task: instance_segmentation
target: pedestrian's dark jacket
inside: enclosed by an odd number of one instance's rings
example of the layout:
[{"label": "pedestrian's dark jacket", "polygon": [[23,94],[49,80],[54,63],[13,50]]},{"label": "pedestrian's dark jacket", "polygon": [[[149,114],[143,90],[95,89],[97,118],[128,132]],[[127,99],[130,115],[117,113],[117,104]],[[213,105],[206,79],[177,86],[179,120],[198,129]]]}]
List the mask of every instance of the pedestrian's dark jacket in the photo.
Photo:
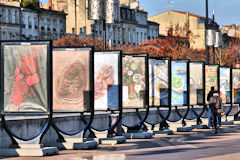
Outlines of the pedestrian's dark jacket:
[{"label": "pedestrian's dark jacket", "polygon": [[211,97],[212,97],[215,92],[216,91],[211,90],[208,94],[207,97],[207,101],[209,101]]}]

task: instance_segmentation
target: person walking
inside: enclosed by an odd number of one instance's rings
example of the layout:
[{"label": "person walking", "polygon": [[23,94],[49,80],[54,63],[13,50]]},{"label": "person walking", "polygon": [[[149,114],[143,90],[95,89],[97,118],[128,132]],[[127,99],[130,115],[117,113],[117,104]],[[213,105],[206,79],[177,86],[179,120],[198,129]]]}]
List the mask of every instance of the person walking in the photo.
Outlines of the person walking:
[{"label": "person walking", "polygon": [[[208,126],[209,128],[212,127],[212,121],[211,117],[212,113],[210,107],[210,106],[209,104],[208,111]],[[216,91],[215,92],[214,86],[212,86],[210,91],[207,96],[207,100],[209,103],[210,99]]]},{"label": "person walking", "polygon": [[[218,133],[220,124],[221,123],[220,119],[221,117],[221,113],[223,113],[223,105],[221,97],[217,94],[219,93],[214,93],[212,97],[210,97],[209,104],[211,111],[212,115],[211,115],[213,119],[213,124],[215,131],[215,133]],[[217,123],[219,123],[219,126],[217,126]]]}]

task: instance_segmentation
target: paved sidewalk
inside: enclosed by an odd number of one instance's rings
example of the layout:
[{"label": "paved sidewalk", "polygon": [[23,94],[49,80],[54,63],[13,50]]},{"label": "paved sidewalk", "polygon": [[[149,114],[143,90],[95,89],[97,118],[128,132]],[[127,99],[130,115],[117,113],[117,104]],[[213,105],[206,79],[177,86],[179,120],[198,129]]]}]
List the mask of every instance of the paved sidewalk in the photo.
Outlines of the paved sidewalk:
[{"label": "paved sidewalk", "polygon": [[240,159],[240,154],[239,150],[240,146],[240,125],[231,125],[229,126],[222,126],[218,135],[214,134],[214,131],[210,129],[194,130],[192,132],[180,133],[175,133],[174,135],[164,136],[156,135],[153,139],[141,140],[127,140],[127,143],[119,145],[114,146],[108,145],[99,145],[99,148],[94,150],[78,150],[60,151],[59,155],[47,157],[26,157],[6,158],[2,158],[9,160],[126,160],[157,160],[161,159],[172,160],[189,160],[193,159],[204,160],[214,160],[229,159],[233,160],[236,159]]}]

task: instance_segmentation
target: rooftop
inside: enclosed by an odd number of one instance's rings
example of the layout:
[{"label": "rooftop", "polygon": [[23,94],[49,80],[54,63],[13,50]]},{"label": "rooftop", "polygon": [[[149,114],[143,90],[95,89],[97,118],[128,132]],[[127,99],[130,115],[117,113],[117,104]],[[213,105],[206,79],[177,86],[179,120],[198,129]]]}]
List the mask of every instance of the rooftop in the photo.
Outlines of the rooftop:
[{"label": "rooftop", "polygon": [[195,14],[189,13],[191,12],[183,11],[170,10],[153,16],[151,17],[157,16],[161,14],[169,12],[173,12],[186,15],[188,12],[189,16],[191,16],[199,18],[206,18],[206,17]]}]

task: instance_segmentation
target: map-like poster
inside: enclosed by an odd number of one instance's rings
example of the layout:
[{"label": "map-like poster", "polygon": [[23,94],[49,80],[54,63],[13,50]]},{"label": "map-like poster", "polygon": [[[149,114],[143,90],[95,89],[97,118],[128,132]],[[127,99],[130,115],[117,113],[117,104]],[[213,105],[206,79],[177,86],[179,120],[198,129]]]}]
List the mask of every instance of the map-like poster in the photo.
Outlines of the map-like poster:
[{"label": "map-like poster", "polygon": [[172,61],[172,66],[171,70],[172,76],[172,93],[171,104],[174,105],[178,106],[187,105],[187,97],[188,99],[187,92],[187,62],[183,61]]},{"label": "map-like poster", "polygon": [[231,103],[231,97],[230,93],[231,89],[230,86],[231,88],[230,83],[230,68],[220,67],[220,95],[222,99],[223,103]]}]

